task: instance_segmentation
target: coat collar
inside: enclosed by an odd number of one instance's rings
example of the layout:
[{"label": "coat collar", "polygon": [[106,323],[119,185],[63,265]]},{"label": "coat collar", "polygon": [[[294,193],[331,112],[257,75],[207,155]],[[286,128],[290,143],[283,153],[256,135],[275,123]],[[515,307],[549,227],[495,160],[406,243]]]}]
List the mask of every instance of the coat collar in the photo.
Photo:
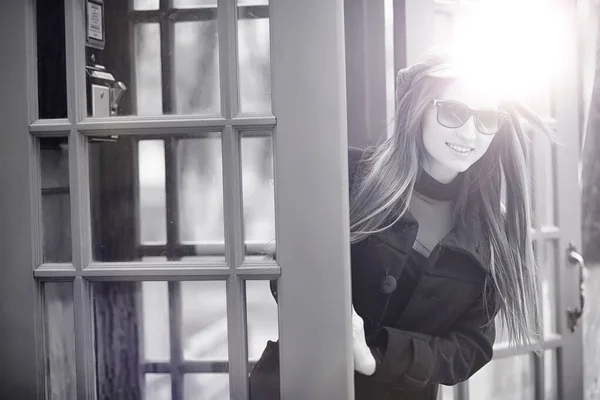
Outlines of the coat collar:
[{"label": "coat collar", "polygon": [[[467,211],[463,221],[457,221],[455,226],[441,241],[442,246],[466,253],[471,256],[484,271],[489,271],[490,259],[489,246],[486,241],[482,226],[479,202],[472,197],[468,202]],[[408,210],[400,219],[387,229],[374,235],[407,256],[416,239],[418,228],[418,222]],[[349,174],[351,191],[354,182],[360,175],[360,161],[366,152],[373,151],[349,148]]]},{"label": "coat collar", "polygon": [[[488,271],[490,257],[489,250],[484,234],[479,211],[479,206],[473,200],[467,208],[467,212],[463,221],[458,221],[453,229],[441,240],[440,244],[442,247],[465,253],[474,259],[482,270]],[[387,229],[377,234],[378,237],[389,245],[406,254],[410,251],[416,239],[418,228],[418,222],[414,216],[408,210],[400,219]]]},{"label": "coat collar", "polygon": [[479,204],[474,204],[476,201],[471,201],[467,208],[467,211],[463,221],[458,221],[453,229],[441,242],[444,246],[466,252],[475,259],[483,270],[488,271],[490,263],[490,252],[488,243],[486,239],[487,236],[484,231],[481,222],[481,217]]}]

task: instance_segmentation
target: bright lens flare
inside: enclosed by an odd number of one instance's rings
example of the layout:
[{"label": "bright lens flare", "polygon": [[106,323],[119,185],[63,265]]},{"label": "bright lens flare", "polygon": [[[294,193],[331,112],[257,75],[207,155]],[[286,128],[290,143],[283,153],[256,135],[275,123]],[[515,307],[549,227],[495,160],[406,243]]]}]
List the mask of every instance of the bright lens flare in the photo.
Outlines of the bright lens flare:
[{"label": "bright lens flare", "polygon": [[498,1],[483,1],[464,17],[456,21],[455,39],[452,46],[456,64],[462,73],[474,86],[494,92],[503,97],[522,99],[543,91],[561,74],[570,34],[567,25],[566,17],[546,2],[529,0],[500,0]]}]

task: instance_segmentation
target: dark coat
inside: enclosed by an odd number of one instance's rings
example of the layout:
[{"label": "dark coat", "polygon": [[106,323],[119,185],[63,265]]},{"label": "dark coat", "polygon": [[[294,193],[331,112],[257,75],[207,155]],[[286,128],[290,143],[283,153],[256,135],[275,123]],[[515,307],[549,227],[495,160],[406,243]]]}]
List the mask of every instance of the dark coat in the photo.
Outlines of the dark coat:
[{"label": "dark coat", "polygon": [[[489,273],[486,269],[489,257],[479,221],[478,207],[472,205],[464,225],[460,224],[434,248],[425,265],[421,276],[407,305],[396,322],[387,326],[378,325],[389,306],[389,291],[381,286],[391,276],[397,281],[402,279],[403,268],[416,238],[418,227],[416,220],[409,212],[388,229],[351,246],[352,290],[353,304],[357,312],[364,320],[367,341],[377,361],[376,373],[369,377],[355,372],[355,400],[385,399],[404,400],[436,400],[438,384],[452,385],[464,381],[491,360],[495,335],[493,317],[498,313],[491,295],[485,303],[483,296]],[[271,341],[251,374],[251,399],[278,399],[278,376],[278,344]],[[349,172],[351,189],[360,172],[361,150],[351,149],[349,153]]]}]

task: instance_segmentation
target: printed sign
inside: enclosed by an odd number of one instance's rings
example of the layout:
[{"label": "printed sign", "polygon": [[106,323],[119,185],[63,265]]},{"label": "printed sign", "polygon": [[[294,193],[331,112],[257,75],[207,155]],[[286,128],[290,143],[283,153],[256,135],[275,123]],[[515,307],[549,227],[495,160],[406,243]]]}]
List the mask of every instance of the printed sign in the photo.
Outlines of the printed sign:
[{"label": "printed sign", "polygon": [[103,41],[104,36],[103,27],[103,12],[102,5],[96,3],[88,2],[87,7],[87,15],[88,39],[94,39],[99,41]]},{"label": "printed sign", "polygon": [[103,0],[88,0],[86,10],[86,45],[92,47],[97,48],[101,50],[104,49],[105,41],[104,6]]}]

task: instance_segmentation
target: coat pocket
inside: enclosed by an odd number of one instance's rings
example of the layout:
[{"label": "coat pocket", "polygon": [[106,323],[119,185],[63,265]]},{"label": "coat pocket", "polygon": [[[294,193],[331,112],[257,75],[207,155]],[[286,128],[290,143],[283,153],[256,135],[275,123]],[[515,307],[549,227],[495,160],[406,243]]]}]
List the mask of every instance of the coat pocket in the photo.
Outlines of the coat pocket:
[{"label": "coat pocket", "polygon": [[250,395],[251,400],[280,400],[279,346],[278,341],[274,342],[269,340],[265,349],[260,358],[251,371],[249,379]]}]

